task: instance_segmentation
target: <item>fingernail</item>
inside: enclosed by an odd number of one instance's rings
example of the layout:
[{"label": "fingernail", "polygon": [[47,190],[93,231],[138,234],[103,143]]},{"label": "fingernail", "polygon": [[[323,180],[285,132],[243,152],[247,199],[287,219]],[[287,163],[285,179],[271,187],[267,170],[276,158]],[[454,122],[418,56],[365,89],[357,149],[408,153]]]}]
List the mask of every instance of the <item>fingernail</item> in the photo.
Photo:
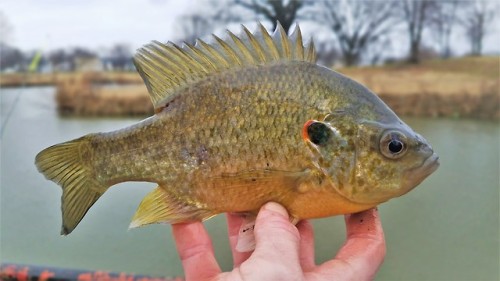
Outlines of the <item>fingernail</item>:
[{"label": "fingernail", "polygon": [[270,202],[264,205],[264,209],[272,212],[275,213],[279,214],[283,216],[288,217],[288,214],[285,208],[279,204],[274,202]]}]

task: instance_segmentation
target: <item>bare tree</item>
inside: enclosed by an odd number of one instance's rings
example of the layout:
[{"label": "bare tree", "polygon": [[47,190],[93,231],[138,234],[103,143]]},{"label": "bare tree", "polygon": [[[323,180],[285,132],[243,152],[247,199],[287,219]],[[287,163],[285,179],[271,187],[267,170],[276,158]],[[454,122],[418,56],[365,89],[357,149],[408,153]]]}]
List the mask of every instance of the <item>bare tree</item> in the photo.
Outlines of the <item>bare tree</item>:
[{"label": "bare tree", "polygon": [[69,70],[72,66],[73,64],[70,59],[70,55],[66,50],[62,49],[58,49],[51,51],[48,55],[48,60],[51,64],[54,70],[58,71],[65,70]]},{"label": "bare tree", "polygon": [[459,2],[456,0],[443,0],[436,3],[435,8],[430,16],[430,23],[433,28],[432,31],[434,33],[440,48],[440,54],[442,58],[449,58],[451,55],[450,38],[453,28],[457,24],[458,20],[457,13]]},{"label": "bare tree", "polygon": [[0,70],[12,69],[15,70],[22,70],[23,66],[27,65],[26,64],[24,60],[25,60],[25,55],[18,49],[14,47],[9,46],[3,43],[0,43]]},{"label": "bare tree", "polygon": [[111,50],[110,62],[111,62],[113,69],[122,70],[126,70],[132,63],[132,54],[130,45],[125,43],[118,43],[113,46]]},{"label": "bare tree", "polygon": [[199,14],[191,14],[187,15],[182,15],[181,20],[182,37],[174,41],[179,41],[186,42],[191,44],[195,43],[196,39],[204,36],[213,32],[215,21],[214,21],[207,17],[203,16]]},{"label": "bare tree", "polygon": [[287,33],[299,16],[299,12],[306,6],[311,6],[312,2],[308,0],[235,0],[218,1],[214,0],[209,2],[210,9],[199,11],[184,15],[180,17],[180,28],[183,32],[182,36],[174,41],[185,41],[192,44],[196,39],[213,32],[221,26],[226,26],[232,23],[243,23],[256,20],[269,21],[273,26],[274,30],[278,21]]},{"label": "bare tree", "polygon": [[320,22],[327,25],[334,34],[338,43],[343,59],[345,65],[349,66],[359,63],[362,56],[367,50],[371,46],[381,41],[383,37],[387,36],[398,21],[396,16],[394,6],[398,3],[394,1],[366,1],[345,0],[341,1],[326,1],[316,2],[316,9],[307,14],[306,18]]},{"label": "bare tree", "polygon": [[466,34],[469,40],[471,48],[471,55],[481,55],[482,51],[482,44],[485,36],[489,30],[492,21],[496,10],[495,3],[493,2],[476,0],[469,3],[464,12],[464,16],[461,20],[461,24],[464,26]]},{"label": "bare tree", "polygon": [[338,51],[333,44],[329,44],[326,40],[322,40],[315,44],[317,55],[317,59],[318,63],[327,67],[331,67],[338,61],[341,56]]},{"label": "bare tree", "polygon": [[72,50],[71,54],[72,58],[79,58],[90,59],[98,57],[96,56],[98,55],[94,52],[90,50],[86,49],[82,47],[76,47]]},{"label": "bare tree", "polygon": [[273,24],[273,31],[276,27],[277,22],[279,22],[287,33],[292,25],[297,19],[299,15],[299,11],[306,6],[313,3],[309,1],[305,2],[301,0],[234,0],[234,4],[238,5],[251,11],[256,15],[261,16]]},{"label": "bare tree", "polygon": [[374,66],[385,61],[384,60],[388,58],[393,50],[394,45],[393,44],[393,38],[389,36],[383,36],[382,39],[375,44],[370,45],[370,47],[367,51],[365,57],[366,55],[366,62],[373,66]]},{"label": "bare tree", "polygon": [[435,2],[431,0],[402,0],[401,3],[403,21],[406,22],[410,45],[408,58],[408,62],[413,63],[419,63],[419,55],[422,36],[422,33],[424,29],[429,22],[431,9],[435,8]]},{"label": "bare tree", "polygon": [[195,43],[196,39],[203,37],[212,33],[220,27],[224,27],[233,22],[243,22],[246,20],[240,13],[236,13],[229,7],[234,6],[234,0],[213,0],[205,3],[211,8],[193,11],[190,13],[179,16],[179,29],[182,31],[178,38],[174,41],[179,43],[186,42],[191,44]]}]

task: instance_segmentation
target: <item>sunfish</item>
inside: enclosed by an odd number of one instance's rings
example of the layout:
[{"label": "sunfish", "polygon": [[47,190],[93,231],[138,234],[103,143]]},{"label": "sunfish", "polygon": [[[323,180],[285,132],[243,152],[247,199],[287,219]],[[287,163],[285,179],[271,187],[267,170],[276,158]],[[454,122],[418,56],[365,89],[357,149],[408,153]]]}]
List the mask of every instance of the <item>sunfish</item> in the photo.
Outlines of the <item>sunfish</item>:
[{"label": "sunfish", "polygon": [[62,187],[62,235],[71,233],[89,209],[110,186],[127,181],[142,181],[158,183],[157,187],[144,198],[132,220],[131,227],[157,223],[178,223],[204,220],[221,213],[256,213],[263,204],[272,201],[282,204],[294,220],[317,218],[362,211],[408,192],[438,168],[438,157],[426,140],[398,118],[379,98],[362,85],[334,71],[316,64],[316,54],[312,41],[305,47],[299,27],[289,37],[280,25],[271,36],[261,24],[256,32],[251,34],[245,26],[241,36],[229,32],[226,41],[215,36],[212,44],[197,39],[196,45],[153,42],[138,50],[134,62],[148,89],[156,114],[134,125],[112,132],[89,134],[77,139],[54,145],[40,152],[35,161],[39,171]]}]

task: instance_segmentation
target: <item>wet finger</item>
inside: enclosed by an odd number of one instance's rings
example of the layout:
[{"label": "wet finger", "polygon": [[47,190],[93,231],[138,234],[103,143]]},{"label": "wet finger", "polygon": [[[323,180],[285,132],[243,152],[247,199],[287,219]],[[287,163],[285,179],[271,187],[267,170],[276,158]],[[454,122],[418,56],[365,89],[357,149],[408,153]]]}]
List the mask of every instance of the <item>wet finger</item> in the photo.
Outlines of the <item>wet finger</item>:
[{"label": "wet finger", "polygon": [[246,220],[245,215],[239,214],[231,214],[229,213],[226,215],[228,227],[228,232],[230,245],[233,257],[233,266],[236,267],[240,266],[242,262],[243,262],[249,258],[252,252],[241,252],[236,250],[236,246],[238,242],[239,232],[242,225]]},{"label": "wet finger", "polygon": [[385,240],[381,223],[377,209],[371,209],[366,211],[350,215],[345,216],[347,231],[347,240],[336,256],[334,260],[329,261],[321,265],[322,270],[330,270],[330,274],[334,276],[338,274],[343,274],[339,276],[346,276],[348,280],[369,280],[373,279],[384,259],[386,251]]},{"label": "wet finger", "polygon": [[213,278],[221,272],[221,270],[215,258],[211,240],[202,222],[193,222],[195,223],[175,224],[172,225],[173,233],[179,255],[184,269],[186,281],[195,280],[205,280]]},{"label": "wet finger", "polygon": [[261,263],[268,263],[274,265],[271,267],[262,267],[260,272],[263,276],[267,276],[266,280],[275,280],[279,276],[298,276],[302,275],[302,270],[300,266],[299,255],[300,234],[296,227],[289,221],[289,217],[286,210],[280,204],[270,202],[263,206],[258,214],[256,221],[254,233],[255,234],[256,246],[255,250],[249,259],[249,262],[258,261]]},{"label": "wet finger", "polygon": [[301,266],[304,271],[309,271],[315,268],[315,262],[314,239],[314,234],[312,225],[309,221],[301,221],[296,225],[300,235],[300,244],[299,248],[300,254],[300,262]]}]

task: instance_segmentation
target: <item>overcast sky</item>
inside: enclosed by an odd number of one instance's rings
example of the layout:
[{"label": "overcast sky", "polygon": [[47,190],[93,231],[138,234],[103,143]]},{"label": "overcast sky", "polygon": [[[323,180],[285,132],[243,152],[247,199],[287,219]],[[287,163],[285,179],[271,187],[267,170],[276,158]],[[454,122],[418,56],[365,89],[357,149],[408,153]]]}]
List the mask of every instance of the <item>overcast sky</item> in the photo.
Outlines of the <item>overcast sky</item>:
[{"label": "overcast sky", "polygon": [[102,47],[109,47],[117,43],[128,43],[135,49],[154,39],[162,41],[173,39],[176,17],[192,6],[194,1],[190,0],[126,0],[114,1],[92,0],[72,0],[68,1],[60,0],[2,0],[0,8],[10,23],[13,29],[10,41],[14,45],[24,50],[43,49],[52,49],[63,47],[83,46],[95,49]]},{"label": "overcast sky", "polygon": [[[32,50],[40,50],[44,51],[62,48],[81,46],[96,50],[103,48],[109,48],[118,43],[129,43],[133,50],[153,40],[166,41],[176,39],[177,17],[196,9],[208,9],[201,0],[66,0],[2,0],[0,8],[13,29],[9,40],[10,44],[27,51]],[[499,18],[495,21],[496,29],[486,39],[484,43],[484,52],[489,53],[500,53]],[[452,37],[455,47],[455,52],[458,48],[460,53],[464,53],[470,49],[462,34],[456,34]],[[396,49],[394,53],[405,53],[407,49],[406,37],[402,37],[392,48]],[[302,26],[305,34],[308,28],[303,24]]]}]

